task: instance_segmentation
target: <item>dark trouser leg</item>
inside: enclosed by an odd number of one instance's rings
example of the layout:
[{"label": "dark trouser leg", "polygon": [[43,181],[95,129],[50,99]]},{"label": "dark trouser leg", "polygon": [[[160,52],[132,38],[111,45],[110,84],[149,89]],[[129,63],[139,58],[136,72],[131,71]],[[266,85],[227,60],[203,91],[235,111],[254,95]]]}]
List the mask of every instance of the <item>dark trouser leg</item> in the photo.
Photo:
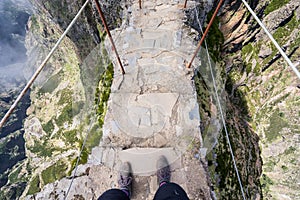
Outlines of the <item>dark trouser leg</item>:
[{"label": "dark trouser leg", "polygon": [[130,200],[128,196],[123,191],[119,189],[111,189],[109,190],[108,190],[101,195],[98,199],[99,200]]},{"label": "dark trouser leg", "polygon": [[178,184],[174,183],[167,183],[163,185],[159,187],[159,188],[155,195],[154,200],[189,200],[186,193]]}]

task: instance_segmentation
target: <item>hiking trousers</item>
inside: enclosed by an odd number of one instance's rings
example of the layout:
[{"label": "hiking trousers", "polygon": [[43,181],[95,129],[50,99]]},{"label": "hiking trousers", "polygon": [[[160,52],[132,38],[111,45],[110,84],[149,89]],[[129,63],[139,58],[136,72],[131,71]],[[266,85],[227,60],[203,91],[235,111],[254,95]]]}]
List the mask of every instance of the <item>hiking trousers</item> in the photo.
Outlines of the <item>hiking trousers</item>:
[{"label": "hiking trousers", "polygon": [[[175,183],[167,183],[161,186],[160,186],[156,193],[154,197],[154,200],[189,200],[186,193],[183,189],[182,187]],[[98,199],[99,200],[130,200],[130,199],[126,194],[126,193],[119,189],[110,189],[102,194]]]}]

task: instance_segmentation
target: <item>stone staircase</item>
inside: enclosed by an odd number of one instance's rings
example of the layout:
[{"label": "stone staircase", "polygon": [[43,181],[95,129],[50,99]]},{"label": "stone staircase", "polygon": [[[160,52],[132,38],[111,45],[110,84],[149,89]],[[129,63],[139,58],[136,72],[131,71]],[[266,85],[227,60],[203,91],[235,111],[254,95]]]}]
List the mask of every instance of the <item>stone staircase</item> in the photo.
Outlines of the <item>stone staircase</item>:
[{"label": "stone staircase", "polygon": [[[182,7],[183,2],[172,0],[153,0],[143,1],[143,9],[138,9],[139,1],[135,0],[128,5],[123,25],[120,29],[112,31],[121,59],[125,66],[126,75],[122,75],[110,44],[106,40],[106,47],[114,65],[115,74],[112,86],[103,128],[103,136],[98,147],[93,148],[87,164],[79,165],[73,182],[70,177],[46,185],[43,190],[34,196],[30,196],[25,199],[64,199],[69,186],[72,182],[72,186],[66,199],[97,199],[102,193],[111,188],[116,188],[120,164],[126,161],[131,163],[134,175],[133,182],[133,192],[131,200],[152,200],[158,187],[156,175],[156,161],[160,155],[165,155],[170,163],[172,173],[171,181],[179,184],[184,188],[190,199],[211,199],[210,189],[205,161],[201,160],[199,149],[202,145],[202,139],[199,127],[200,121],[196,93],[193,82],[193,70],[185,67],[186,62],[190,59],[196,47],[193,43],[192,30],[183,24],[183,20],[185,16]],[[194,62],[195,66],[199,66],[200,61],[196,59]],[[190,5],[195,3],[189,0]]]},{"label": "stone staircase", "polygon": [[[143,10],[138,9],[138,1],[134,1],[129,7],[126,22],[119,30],[112,31],[113,38],[117,38],[116,45],[122,61],[125,65],[126,74],[122,76],[110,44],[106,40],[106,46],[115,66],[115,76],[113,81],[111,94],[103,128],[103,137],[99,146],[93,149],[92,154],[89,158],[89,164],[101,164],[117,173],[121,163],[127,161],[131,163],[135,179],[133,194],[133,199],[152,199],[157,188],[157,182],[155,174],[157,158],[161,155],[165,155],[171,165],[173,181],[179,183],[187,192],[191,199],[210,199],[210,194],[207,179],[207,175],[200,161],[194,158],[198,152],[195,147],[201,145],[200,120],[195,88],[192,81],[193,71],[185,68],[185,64],[195,50],[190,28],[183,24],[184,14],[182,7],[182,2],[172,1],[151,0],[143,2]],[[198,59],[194,62],[199,64]]]}]

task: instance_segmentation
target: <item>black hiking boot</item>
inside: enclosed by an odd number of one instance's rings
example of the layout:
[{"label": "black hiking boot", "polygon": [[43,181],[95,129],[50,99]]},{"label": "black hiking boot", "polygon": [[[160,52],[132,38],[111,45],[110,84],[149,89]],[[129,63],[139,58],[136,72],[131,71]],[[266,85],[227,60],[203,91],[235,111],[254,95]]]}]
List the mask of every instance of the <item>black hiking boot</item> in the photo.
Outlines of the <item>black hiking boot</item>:
[{"label": "black hiking boot", "polygon": [[158,160],[157,161],[157,177],[159,185],[160,186],[164,184],[165,183],[169,183],[170,181],[171,174],[169,165],[167,160],[165,156],[160,156]]},{"label": "black hiking boot", "polygon": [[132,185],[132,175],[131,166],[129,162],[124,162],[126,163],[123,163],[120,169],[119,179],[118,180],[119,188],[126,193],[128,193],[128,197],[132,196],[131,195]]}]

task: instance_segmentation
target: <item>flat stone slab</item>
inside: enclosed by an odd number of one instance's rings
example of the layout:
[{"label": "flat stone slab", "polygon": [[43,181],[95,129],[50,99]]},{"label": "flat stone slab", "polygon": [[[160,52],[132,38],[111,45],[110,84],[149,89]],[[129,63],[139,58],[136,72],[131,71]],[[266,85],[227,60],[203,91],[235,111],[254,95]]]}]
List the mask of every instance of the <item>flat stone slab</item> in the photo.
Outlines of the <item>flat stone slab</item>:
[{"label": "flat stone slab", "polygon": [[152,93],[144,94],[120,93],[113,93],[112,98],[113,100],[111,106],[113,117],[119,129],[126,134],[133,137],[146,138],[150,137],[159,132],[163,129],[166,123],[172,116],[172,111],[174,107],[179,95],[175,93]]},{"label": "flat stone slab", "polygon": [[157,170],[156,165],[157,159],[158,161],[159,156],[164,155],[167,159],[173,170],[179,167],[177,163],[177,167],[175,162],[178,162],[180,158],[180,154],[177,152],[172,148],[133,148],[125,150],[119,152],[120,160],[123,162],[127,162],[127,161],[131,163],[132,170],[134,175],[146,176],[153,175],[155,174]]}]

